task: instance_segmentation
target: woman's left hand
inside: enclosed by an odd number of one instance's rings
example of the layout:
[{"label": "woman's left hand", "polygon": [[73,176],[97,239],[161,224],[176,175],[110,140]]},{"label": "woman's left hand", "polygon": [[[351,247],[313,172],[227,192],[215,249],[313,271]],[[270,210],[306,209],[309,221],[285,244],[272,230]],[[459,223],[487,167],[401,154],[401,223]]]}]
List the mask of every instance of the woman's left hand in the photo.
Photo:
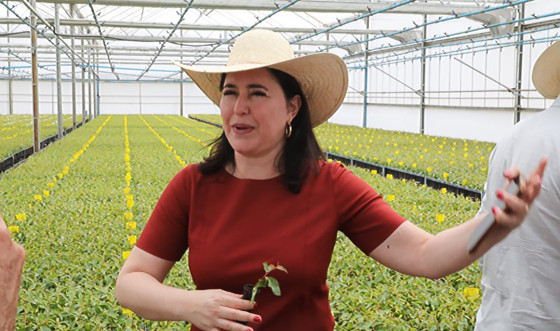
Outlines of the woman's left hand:
[{"label": "woman's left hand", "polygon": [[[532,203],[539,193],[541,188],[541,182],[548,159],[549,158],[543,157],[535,169],[526,179],[524,185],[519,185],[520,193],[519,195],[510,194],[501,189],[496,192],[497,198],[505,202],[506,208],[503,210],[495,206],[491,207],[497,224],[511,230],[520,225],[528,213]],[[504,172],[504,177],[511,181],[521,176],[520,170],[514,166]]]}]

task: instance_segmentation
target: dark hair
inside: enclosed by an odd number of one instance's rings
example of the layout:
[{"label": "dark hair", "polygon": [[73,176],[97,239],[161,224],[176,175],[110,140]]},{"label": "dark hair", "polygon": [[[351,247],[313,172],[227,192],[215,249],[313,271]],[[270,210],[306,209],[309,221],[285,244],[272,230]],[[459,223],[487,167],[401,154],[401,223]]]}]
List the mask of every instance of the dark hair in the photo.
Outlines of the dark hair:
[{"label": "dark hair", "polygon": [[[279,70],[270,68],[266,68],[275,78],[283,90],[286,100],[290,100],[296,95],[300,95],[301,99],[301,106],[297,114],[291,122],[292,128],[292,135],[287,139],[283,149],[278,156],[277,161],[279,170],[283,177],[283,181],[285,185],[291,192],[296,193],[300,192],[303,183],[312,170],[318,171],[318,166],[317,161],[326,159],[319,145],[313,132],[308,104],[299,84],[295,78],[288,74]],[[226,164],[231,162],[235,167],[234,151],[223,131],[220,136],[211,143],[212,147],[210,153],[198,167],[202,174],[212,174],[217,172],[224,168]],[[220,90],[223,89],[226,74],[223,73],[220,84]]]}]

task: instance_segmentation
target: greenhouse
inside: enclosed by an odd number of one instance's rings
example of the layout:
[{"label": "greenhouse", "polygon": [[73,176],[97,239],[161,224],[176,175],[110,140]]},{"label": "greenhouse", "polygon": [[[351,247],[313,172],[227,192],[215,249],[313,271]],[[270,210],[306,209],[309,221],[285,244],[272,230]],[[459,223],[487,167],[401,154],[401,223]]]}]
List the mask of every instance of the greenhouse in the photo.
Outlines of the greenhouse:
[{"label": "greenhouse", "polygon": [[[225,324],[214,329],[195,319],[150,318],[142,309],[117,300],[117,277],[130,257],[137,259],[136,244],[147,225],[164,190],[190,165],[203,162],[216,152],[215,141],[234,139],[227,135],[250,136],[249,124],[228,126],[227,106],[215,100],[179,65],[204,67],[211,71],[230,66],[235,42],[259,30],[270,30],[287,41],[296,59],[325,54],[336,55],[346,66],[347,76],[329,77],[328,68],[316,69],[318,79],[329,80],[325,85],[342,86],[346,90],[333,111],[312,130],[328,164],[341,163],[376,192],[390,208],[428,233],[435,234],[473,219],[480,210],[494,147],[520,124],[552,106],[555,100],[543,97],[533,82],[533,68],[541,55],[560,39],[560,2],[556,0],[294,0],[290,1],[154,0],[0,0],[0,213],[14,241],[26,251],[15,319],[15,330],[190,330],[226,330]],[[474,330],[484,290],[481,284],[482,271],[477,261],[444,277],[413,277],[386,267],[383,261],[369,258],[357,239],[340,229],[334,235],[334,247],[324,287],[312,291],[325,291],[335,330]],[[163,284],[194,293],[209,284],[190,272],[202,268],[229,275],[237,266],[211,266],[189,250],[163,273]],[[270,259],[283,254],[257,250],[250,257],[266,256],[265,272],[277,277],[285,299],[291,296],[290,274],[312,283],[292,264]],[[223,213],[245,213],[240,206],[232,206],[237,190],[210,198]],[[220,97],[227,100],[230,92],[244,89],[228,81],[242,75],[234,71],[221,76]],[[266,306],[283,297],[267,299],[274,286],[260,291],[258,302],[266,318]],[[258,237],[282,233],[264,222],[261,229],[251,229]],[[282,330],[282,326],[266,327],[250,322],[243,330]],[[211,230],[203,237],[208,241],[223,241]],[[313,257],[306,250],[299,257],[303,266]],[[282,141],[291,139],[293,126],[289,123]],[[189,238],[188,248],[207,247]],[[304,295],[290,309],[313,299]],[[288,274],[275,269],[274,263],[286,266]],[[309,99],[309,107],[311,113],[317,99]],[[305,94],[309,88],[296,77]],[[275,245],[271,252],[289,250]],[[232,153],[242,154],[233,143]],[[234,178],[237,158],[232,161]],[[330,192],[320,202],[330,201]],[[145,237],[138,247],[147,247]],[[283,212],[272,208],[267,214]]]}]

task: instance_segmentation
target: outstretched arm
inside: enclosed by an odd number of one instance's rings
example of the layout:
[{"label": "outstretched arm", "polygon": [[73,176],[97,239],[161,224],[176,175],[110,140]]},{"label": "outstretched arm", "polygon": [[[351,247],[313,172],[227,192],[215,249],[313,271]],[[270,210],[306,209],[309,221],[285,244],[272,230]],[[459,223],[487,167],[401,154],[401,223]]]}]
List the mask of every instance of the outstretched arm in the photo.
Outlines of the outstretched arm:
[{"label": "outstretched arm", "polygon": [[0,330],[13,330],[15,326],[15,320],[17,309],[18,298],[22,269],[25,258],[25,250],[11,239],[9,231],[0,214]]},{"label": "outstretched arm", "polygon": [[[527,179],[526,185],[519,197],[500,190],[497,193],[497,197],[505,203],[507,212],[493,207],[494,216],[496,221],[472,253],[467,253],[467,245],[469,237],[485,215],[480,215],[464,223],[434,235],[428,233],[408,221],[404,223],[396,230],[380,245],[368,255],[392,269],[402,273],[430,278],[440,278],[462,269],[472,263],[497,243],[503,239],[515,228],[520,225],[527,214],[530,205],[540,192],[541,179],[548,159],[543,158],[535,170]],[[503,174],[509,181],[519,176],[519,169],[511,168]]]}]

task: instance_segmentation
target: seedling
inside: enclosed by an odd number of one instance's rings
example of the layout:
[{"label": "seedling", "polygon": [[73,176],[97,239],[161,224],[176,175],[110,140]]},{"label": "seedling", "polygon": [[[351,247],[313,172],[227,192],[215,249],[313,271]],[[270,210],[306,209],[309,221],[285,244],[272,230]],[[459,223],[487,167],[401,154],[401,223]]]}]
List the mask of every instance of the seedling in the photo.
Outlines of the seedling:
[{"label": "seedling", "polygon": [[272,291],[274,295],[279,296],[281,295],[281,292],[279,284],[276,278],[269,276],[270,273],[275,270],[280,270],[284,272],[288,273],[287,269],[279,264],[275,265],[264,262],[263,266],[265,273],[255,284],[252,290],[251,300],[251,304],[254,304],[256,296],[260,288],[269,287]]}]

